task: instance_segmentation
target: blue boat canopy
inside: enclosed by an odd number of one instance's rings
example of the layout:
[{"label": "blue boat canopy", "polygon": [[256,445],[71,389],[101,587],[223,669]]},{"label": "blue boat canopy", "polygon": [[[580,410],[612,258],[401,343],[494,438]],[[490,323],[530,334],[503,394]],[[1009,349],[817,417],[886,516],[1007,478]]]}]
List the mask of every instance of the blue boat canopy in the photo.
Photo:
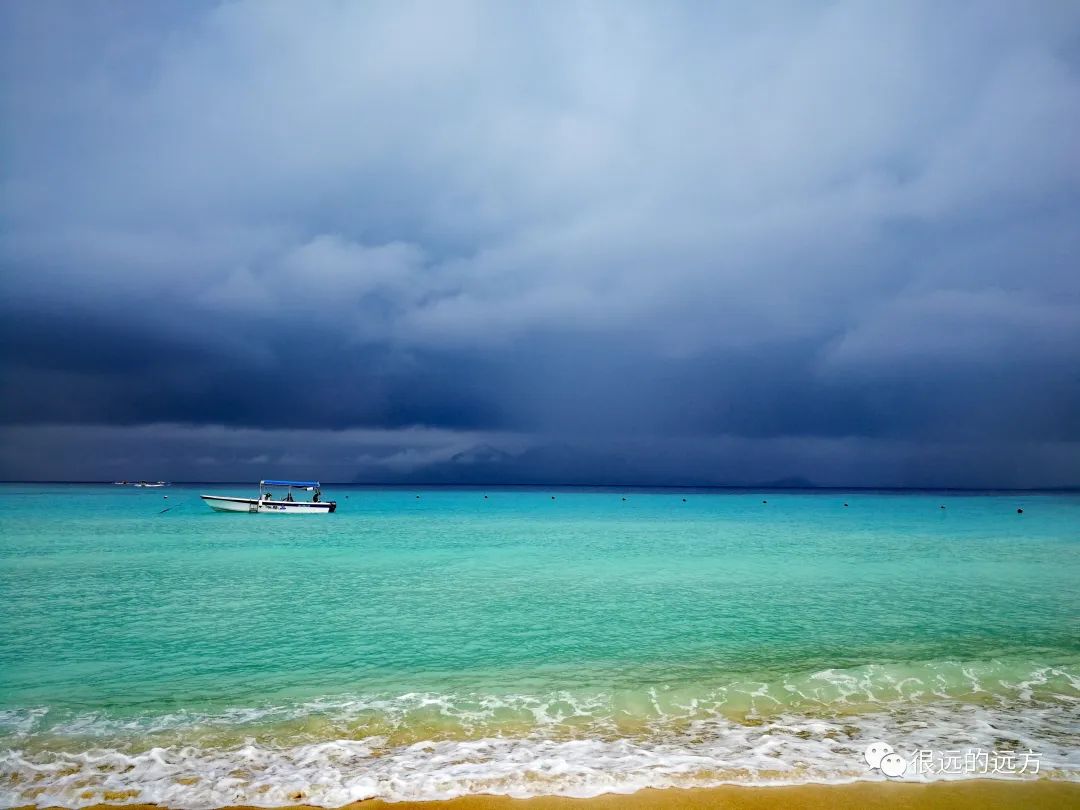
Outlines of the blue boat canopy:
[{"label": "blue boat canopy", "polygon": [[275,486],[308,487],[319,488],[321,484],[317,481],[298,481],[276,480],[265,480],[260,482],[260,485],[265,486]]}]

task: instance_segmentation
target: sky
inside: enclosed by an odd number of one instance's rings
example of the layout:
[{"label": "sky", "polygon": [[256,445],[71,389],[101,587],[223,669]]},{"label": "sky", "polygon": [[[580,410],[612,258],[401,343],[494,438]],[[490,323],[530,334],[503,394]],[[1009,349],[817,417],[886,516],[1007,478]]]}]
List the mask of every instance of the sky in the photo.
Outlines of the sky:
[{"label": "sky", "polygon": [[781,482],[834,486],[1041,487],[1080,486],[1080,5],[1073,2],[736,3],[538,2],[129,2],[13,0],[0,6],[0,478],[11,480],[257,480],[268,476],[397,483],[758,485]]}]

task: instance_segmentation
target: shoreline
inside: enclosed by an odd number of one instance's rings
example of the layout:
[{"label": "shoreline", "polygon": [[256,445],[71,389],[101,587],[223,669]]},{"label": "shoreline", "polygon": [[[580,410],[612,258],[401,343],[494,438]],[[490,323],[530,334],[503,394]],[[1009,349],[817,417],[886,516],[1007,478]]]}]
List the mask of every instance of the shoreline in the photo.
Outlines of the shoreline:
[{"label": "shoreline", "polygon": [[[726,810],[775,810],[794,807],[811,810],[981,810],[988,808],[1019,810],[1080,806],[1080,782],[1049,780],[1012,781],[988,779],[967,779],[953,781],[922,783],[863,781],[835,785],[757,786],[730,785],[711,788],[644,789],[631,794],[607,794],[590,798],[545,796],[523,799],[489,795],[475,795],[443,800],[398,802],[370,799],[348,804],[335,810],[703,810],[711,808]],[[87,806],[84,810],[164,810],[163,805],[103,803]],[[272,808],[276,810],[325,810],[316,806],[299,804]],[[251,805],[229,805],[216,810],[257,810]],[[37,805],[23,805],[17,810],[30,810]],[[40,810],[54,810],[49,806]]]}]

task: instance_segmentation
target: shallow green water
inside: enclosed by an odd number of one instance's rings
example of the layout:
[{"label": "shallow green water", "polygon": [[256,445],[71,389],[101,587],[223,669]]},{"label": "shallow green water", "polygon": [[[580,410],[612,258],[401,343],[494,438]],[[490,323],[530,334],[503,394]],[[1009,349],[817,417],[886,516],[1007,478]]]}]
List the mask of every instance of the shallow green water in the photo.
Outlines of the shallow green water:
[{"label": "shallow green water", "polygon": [[[222,785],[222,775],[247,741],[276,756],[275,774],[293,766],[310,800],[331,804],[362,795],[429,796],[477,791],[582,793],[690,779],[817,780],[864,775],[852,753],[867,734],[891,734],[892,742],[982,741],[989,721],[1001,740],[1047,748],[1046,769],[1066,777],[1079,773],[1077,719],[1080,687],[1080,496],[1047,494],[968,495],[816,492],[806,493],[326,489],[340,508],[331,516],[214,514],[197,499],[200,491],[247,496],[250,487],[140,489],[106,486],[0,486],[0,671],[1,768],[25,776],[71,752],[102,750],[131,758],[140,779],[97,778],[96,765],[79,760],[80,785],[48,772],[44,799],[77,805],[106,782],[138,790],[141,797],[196,807],[241,797],[276,804],[274,791],[255,792],[258,773],[242,785]],[[415,742],[445,745],[447,758],[489,739],[501,741],[465,774],[407,754]],[[567,779],[520,790],[522,772],[506,763],[555,756]],[[550,746],[625,746],[629,741],[660,758],[642,763],[591,751],[551,754]],[[344,741],[368,747],[332,769],[309,748]],[[137,759],[155,746],[185,753],[149,775]],[[781,756],[763,760],[761,746],[742,737],[765,723]],[[798,723],[831,723],[845,733],[799,732]],[[300,750],[322,770],[304,770]],[[9,804],[26,803],[13,788]]]}]

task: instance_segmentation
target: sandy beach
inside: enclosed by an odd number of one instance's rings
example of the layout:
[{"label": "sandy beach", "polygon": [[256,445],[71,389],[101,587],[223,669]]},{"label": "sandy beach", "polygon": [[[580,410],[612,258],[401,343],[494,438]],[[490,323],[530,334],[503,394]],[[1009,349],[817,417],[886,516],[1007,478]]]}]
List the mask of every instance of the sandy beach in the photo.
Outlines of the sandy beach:
[{"label": "sandy beach", "polygon": [[357,810],[380,807],[397,810],[535,810],[705,810],[710,807],[725,810],[776,810],[780,808],[802,808],[809,810],[961,810],[1060,808],[1080,806],[1080,783],[1042,781],[1013,783],[989,780],[971,780],[964,782],[925,784],[872,783],[866,782],[843,785],[806,785],[787,787],[752,787],[732,786],[710,789],[677,790],[645,790],[629,795],[606,795],[589,799],[550,797],[521,800],[498,797],[469,797],[445,802],[396,804],[377,801],[353,805]]},{"label": "sandy beach", "polygon": [[[732,786],[710,789],[677,790],[644,790],[628,795],[611,794],[589,799],[550,797],[519,799],[494,796],[473,796],[444,801],[391,803],[375,800],[350,804],[340,810],[504,810],[655,810],[776,810],[780,808],[800,808],[812,810],[1024,810],[1080,806],[1080,783],[1048,781],[1008,782],[996,780],[969,780],[961,782],[918,784],[861,782],[845,785],[808,785],[788,787],[750,787]],[[126,810],[162,810],[158,805],[124,805],[100,804],[86,810],[107,810],[122,807]],[[297,805],[282,810],[319,810],[309,805]],[[255,810],[244,805],[221,810]]]}]

